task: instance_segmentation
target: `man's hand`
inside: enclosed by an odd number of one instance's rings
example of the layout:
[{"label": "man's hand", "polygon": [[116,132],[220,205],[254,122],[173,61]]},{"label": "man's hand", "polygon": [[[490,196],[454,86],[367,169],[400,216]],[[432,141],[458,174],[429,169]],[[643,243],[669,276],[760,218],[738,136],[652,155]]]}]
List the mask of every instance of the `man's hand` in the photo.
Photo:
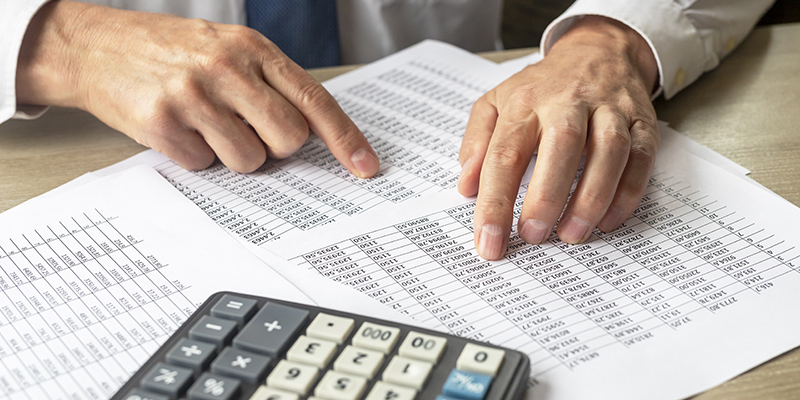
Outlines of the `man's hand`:
[{"label": "man's hand", "polygon": [[[656,115],[649,97],[658,75],[656,61],[646,41],[629,27],[602,17],[584,17],[561,38],[542,61],[523,70],[480,98],[473,106],[460,153],[463,171],[458,186],[461,195],[477,197],[474,226],[476,248],[483,259],[496,260],[504,255],[513,220],[513,206],[523,174],[534,153],[538,150],[537,161],[517,226],[520,236],[529,243],[540,243],[547,239],[560,216],[557,233],[567,243],[579,243],[588,239],[595,226],[604,231],[614,230],[636,209],[648,182],[659,143]],[[584,151],[586,155],[584,171],[573,195],[567,203],[571,187]]]},{"label": "man's hand", "polygon": [[212,164],[216,156],[233,171],[250,172],[261,166],[267,157],[285,158],[303,145],[311,129],[323,139],[336,157],[349,171],[362,178],[370,177],[379,170],[378,158],[363,135],[324,88],[278,49],[274,44],[255,31],[245,27],[185,19],[167,15],[125,11],[69,1],[53,1],[38,12],[29,27],[22,45],[16,81],[18,103],[77,107],[89,111],[110,126],[173,159],[187,169],[202,169]]}]

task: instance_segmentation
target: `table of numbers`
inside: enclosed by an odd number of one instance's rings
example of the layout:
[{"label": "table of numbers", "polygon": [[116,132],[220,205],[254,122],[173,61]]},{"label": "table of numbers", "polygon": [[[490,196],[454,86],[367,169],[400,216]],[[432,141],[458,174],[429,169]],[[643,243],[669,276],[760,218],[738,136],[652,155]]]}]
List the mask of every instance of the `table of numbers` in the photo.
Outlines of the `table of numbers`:
[{"label": "table of numbers", "polygon": [[169,267],[165,261],[142,250],[143,244],[138,238],[115,228],[116,217],[108,217],[95,210],[29,232],[18,237],[0,238],[0,389],[0,396],[13,399],[104,399],[109,397],[197,307],[181,293],[187,288],[179,280],[167,278]]},{"label": "table of numbers", "polygon": [[[564,244],[554,235],[543,245],[527,245],[513,231],[506,257],[498,262],[483,261],[474,250],[472,224],[474,202],[380,229],[305,254],[294,260],[332,279],[352,286],[387,305],[429,325],[455,334],[519,349],[531,357],[533,377],[559,367],[573,369],[602,357],[606,348],[636,346],[668,330],[680,330],[702,314],[715,313],[770,290],[782,274],[798,274],[798,249],[716,202],[713,196],[691,187],[664,172],[655,171],[638,210],[620,228],[608,234],[595,231],[591,239],[581,245]],[[517,198],[517,211],[524,197],[524,190]]]}]

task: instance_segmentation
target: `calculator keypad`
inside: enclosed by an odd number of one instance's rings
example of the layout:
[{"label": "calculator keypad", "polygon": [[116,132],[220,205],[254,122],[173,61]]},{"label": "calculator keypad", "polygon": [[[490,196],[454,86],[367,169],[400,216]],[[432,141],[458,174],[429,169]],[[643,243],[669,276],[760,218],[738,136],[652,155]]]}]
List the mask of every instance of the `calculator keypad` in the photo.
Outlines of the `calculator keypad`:
[{"label": "calculator keypad", "polygon": [[[210,400],[225,399],[276,400],[357,400],[406,400],[420,398],[432,398],[464,400],[509,400],[522,393],[522,389],[507,394],[506,386],[523,387],[527,372],[527,359],[514,354],[513,365],[507,365],[506,351],[446,335],[398,327],[389,322],[376,323],[358,315],[350,318],[315,310],[311,307],[257,299],[226,293],[197,313],[165,348],[162,361],[149,361],[137,386],[126,385],[114,399],[137,400]],[[501,383],[491,386],[497,378]]]}]

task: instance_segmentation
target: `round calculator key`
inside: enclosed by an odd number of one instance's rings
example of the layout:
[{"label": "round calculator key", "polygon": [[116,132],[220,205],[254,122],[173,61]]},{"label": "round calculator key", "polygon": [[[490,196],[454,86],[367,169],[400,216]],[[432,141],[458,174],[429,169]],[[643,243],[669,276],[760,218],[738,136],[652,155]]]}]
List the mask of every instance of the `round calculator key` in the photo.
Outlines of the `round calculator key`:
[{"label": "round calculator key", "polygon": [[309,325],[306,329],[306,335],[313,337],[333,341],[339,344],[344,343],[353,328],[355,323],[353,319],[341,317],[323,313],[319,313]]},{"label": "round calculator key", "polygon": [[317,380],[319,372],[318,368],[308,365],[293,362],[285,360],[281,360],[269,375],[266,382],[268,386],[289,391],[303,395],[307,394],[312,386]]},{"label": "round calculator key", "polygon": [[376,382],[366,399],[367,400],[411,400],[415,399],[417,392],[416,390],[411,388],[393,384],[390,384],[383,381]]},{"label": "round calculator key", "polygon": [[447,341],[444,337],[434,336],[411,331],[407,335],[405,339],[398,350],[398,354],[402,356],[434,363],[438,362],[445,349]]},{"label": "round calculator key", "polygon": [[368,322],[364,322],[353,337],[351,341],[354,346],[383,352],[385,354],[390,353],[394,347],[400,334],[399,328],[380,325]]},{"label": "round calculator key", "polygon": [[382,373],[382,378],[384,381],[421,390],[424,386],[433,368],[433,364],[400,356],[394,356]]},{"label": "round calculator key", "polygon": [[299,400],[300,396],[297,394],[282,390],[277,389],[261,385],[256,391],[248,400]]},{"label": "round calculator key", "polygon": [[491,377],[495,377],[501,365],[505,355],[503,350],[486,347],[468,343],[464,347],[456,362],[456,368],[460,370],[487,375]]},{"label": "round calculator key", "polygon": [[351,346],[347,346],[337,358],[334,364],[334,370],[365,377],[371,380],[383,363],[384,358],[384,354],[378,351],[368,350]]},{"label": "round calculator key", "polygon": [[289,361],[293,361],[301,363],[313,365],[319,368],[325,368],[329,363],[337,349],[336,343],[325,340],[313,338],[303,335],[297,339],[287,352],[286,357]]},{"label": "round calculator key", "polygon": [[314,392],[315,396],[331,400],[355,400],[361,398],[362,394],[367,386],[367,381],[365,378],[339,372],[335,371],[328,371],[316,387]]}]

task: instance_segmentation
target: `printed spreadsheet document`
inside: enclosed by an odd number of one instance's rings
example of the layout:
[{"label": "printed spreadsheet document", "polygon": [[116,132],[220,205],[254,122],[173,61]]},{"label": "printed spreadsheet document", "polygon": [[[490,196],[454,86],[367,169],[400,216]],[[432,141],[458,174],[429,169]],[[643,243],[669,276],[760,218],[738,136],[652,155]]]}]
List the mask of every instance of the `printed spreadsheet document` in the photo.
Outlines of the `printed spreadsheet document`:
[{"label": "printed spreadsheet document", "polygon": [[139,167],[48,196],[32,200],[0,215],[0,356],[0,398],[33,400],[80,399],[105,399],[110,397],[198,306],[213,292],[228,290],[256,293],[311,304],[315,302],[270,268],[214,224],[151,168]]},{"label": "printed spreadsheet document", "polygon": [[[459,170],[455,155],[471,102],[512,72],[444,44],[427,42],[325,84],[376,147],[383,162],[380,177],[357,181],[332,159],[318,139],[311,139],[295,157],[267,164],[255,174],[238,174],[219,166],[200,172],[189,172],[151,151],[109,169],[106,173],[138,164],[151,165],[230,234],[251,245],[262,259],[279,263],[288,259],[331,280],[341,282],[430,327],[520,349],[532,357],[531,399],[610,398],[682,398],[703,391],[800,344],[800,318],[794,305],[800,300],[800,276],[796,234],[785,227],[800,224],[798,209],[739,174],[692,155],[684,140],[663,126],[664,140],[648,190],[637,212],[618,230],[605,235],[597,231],[585,245],[571,246],[552,238],[543,245],[527,245],[513,235],[506,258],[498,263],[481,260],[474,251],[472,225],[473,201],[459,197],[452,188]],[[518,200],[519,206],[528,187],[523,184]]]}]

